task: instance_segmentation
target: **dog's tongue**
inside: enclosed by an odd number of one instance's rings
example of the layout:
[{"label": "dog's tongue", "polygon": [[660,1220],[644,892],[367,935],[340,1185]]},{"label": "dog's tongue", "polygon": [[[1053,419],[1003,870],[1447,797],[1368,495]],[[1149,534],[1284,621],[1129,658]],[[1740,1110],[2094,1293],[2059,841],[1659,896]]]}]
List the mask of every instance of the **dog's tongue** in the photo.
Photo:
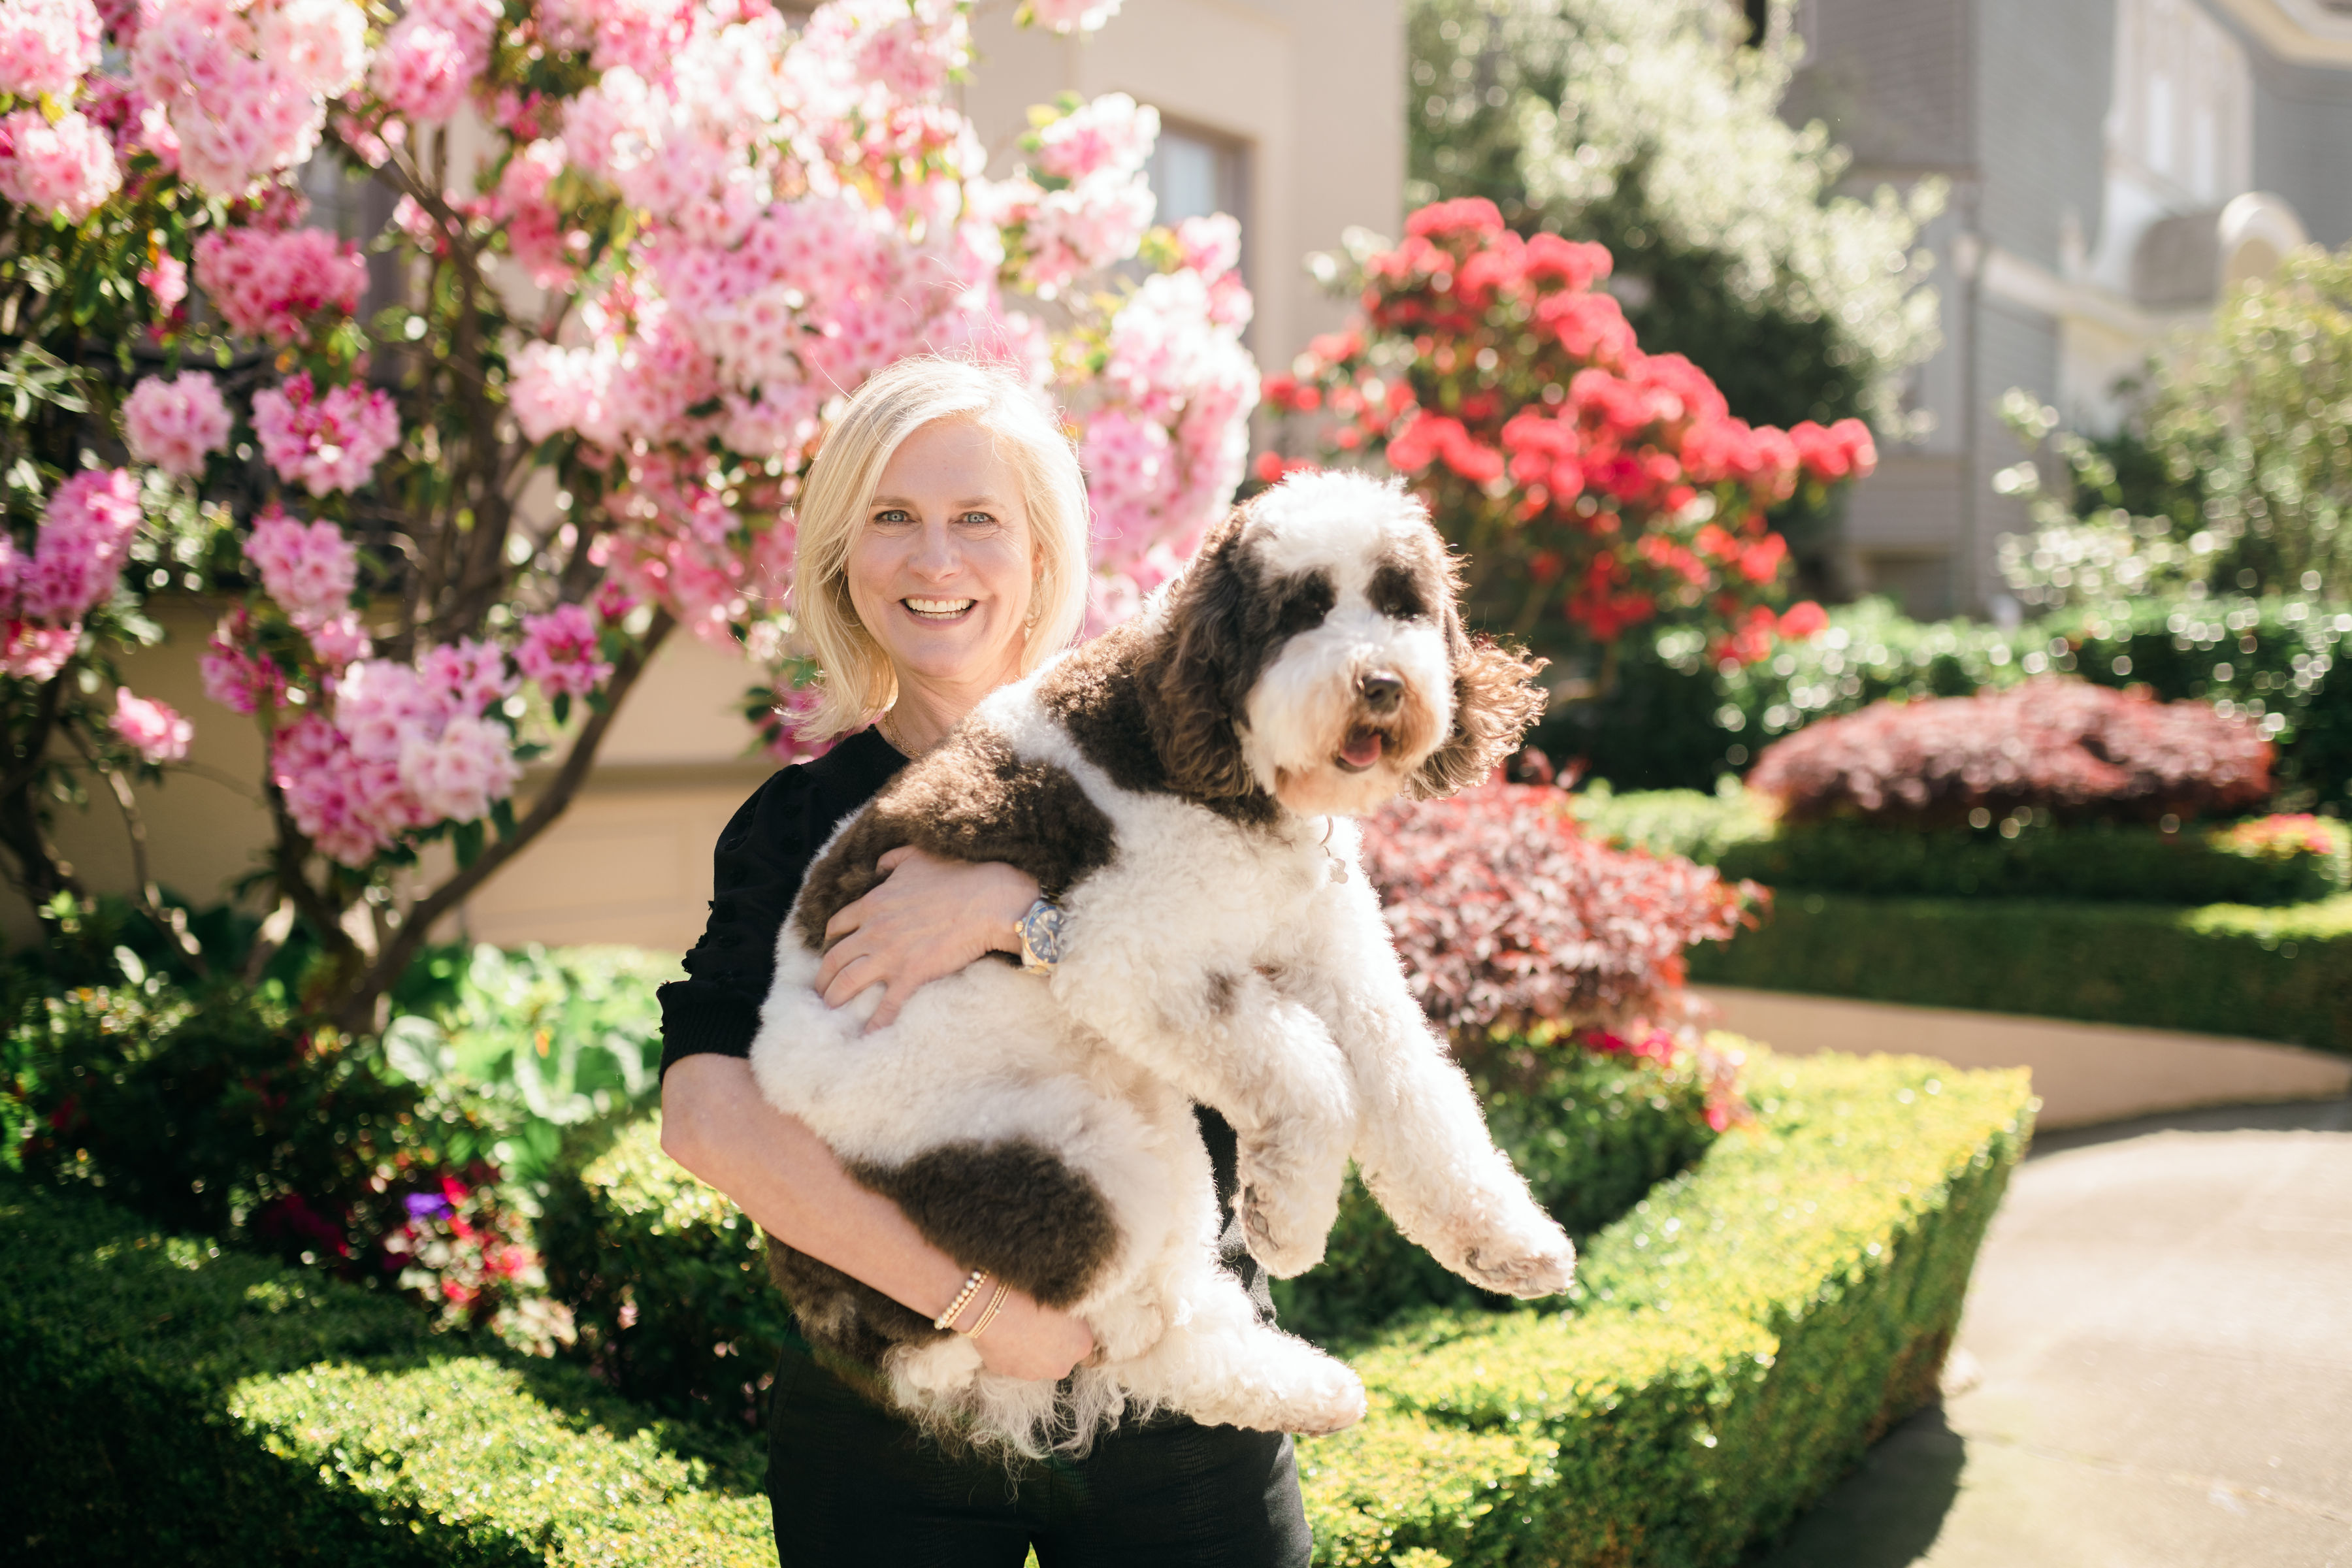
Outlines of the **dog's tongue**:
[{"label": "dog's tongue", "polygon": [[1380,731],[1369,729],[1359,729],[1350,733],[1342,748],[1341,756],[1351,767],[1367,768],[1380,760],[1384,738]]}]

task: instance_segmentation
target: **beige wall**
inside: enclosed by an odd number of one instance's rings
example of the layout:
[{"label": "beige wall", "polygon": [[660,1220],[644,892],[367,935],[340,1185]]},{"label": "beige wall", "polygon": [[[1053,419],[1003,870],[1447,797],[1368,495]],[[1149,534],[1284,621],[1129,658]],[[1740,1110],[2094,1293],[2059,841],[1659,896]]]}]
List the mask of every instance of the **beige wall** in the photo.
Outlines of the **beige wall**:
[{"label": "beige wall", "polygon": [[[1334,247],[1349,225],[1393,233],[1400,223],[1404,158],[1402,16],[1400,0],[1130,0],[1100,33],[1066,39],[1012,26],[1008,7],[990,7],[977,27],[978,67],[963,89],[966,108],[992,151],[992,173],[1009,165],[1029,107],[1068,90],[1088,96],[1122,89],[1190,128],[1216,133],[1247,152],[1244,264],[1258,305],[1250,340],[1262,366],[1281,368],[1316,334],[1339,325],[1346,307],[1324,298],[1303,270],[1307,252]],[[499,942],[625,942],[681,952],[699,935],[710,890],[710,850],[725,820],[772,770],[746,752],[751,736],[739,708],[753,672],[742,662],[680,637],[669,641],[626,702],[591,780],[562,820],[465,907],[457,925],[467,935]],[[131,660],[126,672],[135,691],[170,700],[198,723],[192,763],[161,789],[142,792],[158,880],[203,902],[256,867],[268,831],[256,792],[262,752],[253,725],[203,699],[194,667],[215,611],[189,604],[163,609],[171,644]],[[97,888],[127,886],[130,861],[119,817],[105,799],[62,824],[67,851]],[[10,900],[0,921],[13,941],[30,934],[31,918]]]}]

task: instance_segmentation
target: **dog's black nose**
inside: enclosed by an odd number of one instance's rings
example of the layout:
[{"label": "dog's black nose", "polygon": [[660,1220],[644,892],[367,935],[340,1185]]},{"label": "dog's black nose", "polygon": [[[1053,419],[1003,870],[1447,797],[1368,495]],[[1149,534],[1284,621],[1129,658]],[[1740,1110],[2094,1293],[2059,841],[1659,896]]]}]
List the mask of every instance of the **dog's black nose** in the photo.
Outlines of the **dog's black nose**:
[{"label": "dog's black nose", "polygon": [[1404,689],[1402,679],[1394,674],[1384,670],[1368,673],[1360,679],[1360,690],[1367,705],[1375,712],[1387,713],[1396,709],[1402,700]]}]

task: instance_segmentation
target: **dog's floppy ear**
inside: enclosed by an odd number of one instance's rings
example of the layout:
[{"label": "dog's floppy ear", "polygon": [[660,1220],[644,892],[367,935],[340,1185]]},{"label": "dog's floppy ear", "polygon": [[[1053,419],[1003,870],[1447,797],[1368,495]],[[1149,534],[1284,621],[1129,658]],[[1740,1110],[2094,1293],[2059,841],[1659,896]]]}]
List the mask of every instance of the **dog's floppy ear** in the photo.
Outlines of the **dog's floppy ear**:
[{"label": "dog's floppy ear", "polygon": [[[1453,681],[1454,716],[1449,736],[1415,773],[1408,790],[1413,798],[1440,798],[1485,781],[1506,758],[1519,749],[1523,735],[1542,713],[1547,695],[1535,679],[1548,661],[1465,631],[1454,596],[1450,595],[1442,614]],[[1449,561],[1449,585],[1458,593],[1458,582]]]},{"label": "dog's floppy ear", "polygon": [[1151,735],[1173,789],[1202,799],[1245,796],[1255,786],[1235,726],[1257,664],[1244,647],[1242,627],[1255,579],[1239,542],[1248,519],[1245,509],[1237,506],[1211,529],[1169,605],[1166,650],[1150,711]]}]

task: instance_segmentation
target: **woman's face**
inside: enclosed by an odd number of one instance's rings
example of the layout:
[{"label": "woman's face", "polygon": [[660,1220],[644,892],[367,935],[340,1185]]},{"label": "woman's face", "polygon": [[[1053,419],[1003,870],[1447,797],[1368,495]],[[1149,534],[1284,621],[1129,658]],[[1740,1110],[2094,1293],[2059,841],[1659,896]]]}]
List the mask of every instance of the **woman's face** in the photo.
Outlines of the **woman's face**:
[{"label": "woman's face", "polygon": [[901,682],[990,689],[1018,678],[1038,560],[1018,477],[988,432],[964,420],[941,420],[920,427],[898,446],[883,471],[848,555],[846,579],[852,604],[862,623],[897,669]]}]

